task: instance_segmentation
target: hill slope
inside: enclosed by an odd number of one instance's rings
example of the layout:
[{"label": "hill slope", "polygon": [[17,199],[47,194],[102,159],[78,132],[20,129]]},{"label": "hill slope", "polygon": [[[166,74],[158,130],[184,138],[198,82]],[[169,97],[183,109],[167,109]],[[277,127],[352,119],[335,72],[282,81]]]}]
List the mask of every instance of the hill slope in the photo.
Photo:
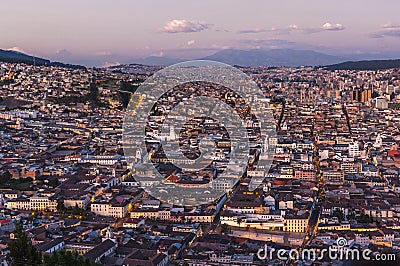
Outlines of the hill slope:
[{"label": "hill slope", "polygon": [[323,67],[330,70],[378,70],[394,68],[400,68],[400,59],[397,59],[393,60],[373,60],[353,61],[349,61],[337,64],[324,66],[326,67]]},{"label": "hill slope", "polygon": [[66,64],[58,62],[51,62],[50,60],[37,57],[14,51],[8,50],[4,50],[0,49],[0,62],[19,63],[23,63],[33,65],[33,64],[38,65],[46,65],[63,67],[70,68],[78,68],[83,69],[86,67],[78,65]]}]

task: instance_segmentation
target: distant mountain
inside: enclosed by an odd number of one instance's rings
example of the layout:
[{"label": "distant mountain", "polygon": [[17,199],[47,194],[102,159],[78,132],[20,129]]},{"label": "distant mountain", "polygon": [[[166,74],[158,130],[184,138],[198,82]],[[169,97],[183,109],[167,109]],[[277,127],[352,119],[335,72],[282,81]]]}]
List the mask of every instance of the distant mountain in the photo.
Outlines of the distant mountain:
[{"label": "distant mountain", "polygon": [[349,61],[337,64],[330,65],[323,67],[330,70],[378,70],[394,68],[400,68],[400,59],[395,59],[397,60],[373,60],[353,61]]},{"label": "distant mountain", "polygon": [[258,49],[246,50],[226,49],[215,53],[215,54],[202,58],[205,60],[213,60],[218,61],[232,65],[249,66],[301,66],[315,66],[333,64],[341,62],[345,59],[338,57],[317,52],[309,50],[276,49],[266,50]]},{"label": "distant mountain", "polygon": [[66,64],[58,62],[53,62],[47,59],[45,59],[29,55],[23,53],[10,50],[4,50],[0,49],[0,62],[19,63],[23,63],[33,65],[33,64],[40,65],[46,65],[63,67],[76,69],[77,68],[83,69],[86,67],[78,65]]},{"label": "distant mountain", "polygon": [[163,66],[172,65],[181,62],[186,61],[184,60],[171,58],[155,56],[150,56],[148,57],[135,59],[128,63],[147,65],[158,65]]},{"label": "distant mountain", "polygon": [[383,52],[381,53],[363,53],[349,54],[341,55],[341,57],[347,59],[344,61],[357,61],[376,60],[392,60],[398,58],[400,58],[400,52]]},{"label": "distant mountain", "polygon": [[[291,67],[304,66],[320,66],[344,68],[353,68],[350,61],[366,60],[360,62],[372,62],[360,65],[366,65],[359,69],[379,69],[393,67],[397,67],[396,60],[385,60],[392,58],[398,58],[398,55],[392,54],[359,54],[355,55],[351,54],[338,56],[331,55],[309,50],[279,49],[272,49],[268,50],[260,49],[243,50],[233,49],[225,49],[208,56],[197,59],[204,60],[210,60],[222,62],[230,65],[247,66],[287,66]],[[153,65],[166,66],[185,61],[184,59],[155,56],[144,57],[131,60],[125,60],[119,61],[125,64],[130,64]],[[370,66],[367,64],[377,65],[379,66]]]},{"label": "distant mountain", "polygon": [[[198,59],[203,60],[210,60],[217,61],[232,65],[247,66],[263,66],[261,65],[270,66],[316,66],[332,64],[342,62],[346,59],[309,50],[276,49],[268,50],[257,49],[249,50],[226,49],[219,51],[214,54]],[[185,61],[180,59],[155,56],[148,57],[131,60],[126,63],[132,63],[146,65],[163,65],[165,66],[174,64]]]}]

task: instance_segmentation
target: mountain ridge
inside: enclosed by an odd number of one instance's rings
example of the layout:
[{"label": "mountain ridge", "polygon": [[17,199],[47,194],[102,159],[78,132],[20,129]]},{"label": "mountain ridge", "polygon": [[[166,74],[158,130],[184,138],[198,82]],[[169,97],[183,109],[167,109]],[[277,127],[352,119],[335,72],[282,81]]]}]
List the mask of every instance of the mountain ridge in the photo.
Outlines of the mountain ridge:
[{"label": "mountain ridge", "polygon": [[366,60],[352,61],[348,61],[336,64],[324,66],[325,69],[332,70],[380,70],[394,68],[400,68],[400,59],[391,59],[387,60]]},{"label": "mountain ridge", "polygon": [[260,49],[243,50],[231,49],[222,50],[212,55],[202,58],[206,60],[214,60],[233,65],[248,66],[286,66],[290,67],[301,66],[314,66],[338,63],[342,62],[344,59],[342,58],[317,52],[310,50],[279,49],[272,49],[268,50]]},{"label": "mountain ridge", "polygon": [[[367,59],[372,56],[368,54],[365,54],[366,59],[355,59],[353,61],[351,56],[341,57],[329,55],[309,50],[277,49],[266,50],[258,49],[247,50],[227,49],[216,52],[212,55],[196,59],[199,60],[212,60],[238,66],[270,66],[274,67],[285,66],[293,67],[308,66],[320,67],[333,70],[338,69],[368,70],[394,68],[400,67],[400,59]],[[166,62],[170,62],[166,64],[158,64],[161,65],[169,65],[185,61],[181,59],[152,56],[151,61]],[[145,65],[148,63],[147,58],[142,58],[138,61],[132,60],[136,63]],[[303,58],[305,54],[306,59]],[[376,54],[374,57],[378,57]]]},{"label": "mountain ridge", "polygon": [[[321,67],[326,69],[335,70],[345,69],[354,70],[375,70],[393,68],[400,68],[400,59],[381,59],[349,60],[348,56],[345,58],[321,53],[310,50],[278,49],[272,49],[268,50],[260,49],[241,50],[237,49],[225,49],[208,56],[196,59],[199,60],[210,60],[217,61],[232,65],[241,66],[268,66],[275,67],[284,66],[291,67],[308,66]],[[0,61],[14,63],[20,63],[56,66],[70,68],[86,68],[85,66],[63,63],[29,55],[18,51],[6,50],[0,49]],[[130,64],[153,65],[166,66],[186,61],[178,58],[172,58],[156,56],[151,56],[143,58],[133,59],[124,64]]]},{"label": "mountain ridge", "polygon": [[54,61],[50,61],[50,60],[38,57],[29,55],[21,52],[9,50],[6,50],[0,49],[0,61],[2,62],[15,63],[23,63],[31,65],[45,65],[63,67],[67,68],[80,69],[86,69],[86,67],[80,65],[68,64]]},{"label": "mountain ridge", "polygon": [[[292,67],[297,66],[312,66],[325,65],[343,62],[346,59],[339,57],[321,53],[310,50],[278,49],[269,49],[271,50],[259,49],[241,50],[239,49],[223,49],[211,55],[192,60],[208,60],[217,61],[231,65],[246,66],[288,66]],[[155,56],[145,57],[145,58],[134,59],[129,63],[134,63],[148,65],[169,65],[181,62],[186,61],[178,58],[172,58]]]}]

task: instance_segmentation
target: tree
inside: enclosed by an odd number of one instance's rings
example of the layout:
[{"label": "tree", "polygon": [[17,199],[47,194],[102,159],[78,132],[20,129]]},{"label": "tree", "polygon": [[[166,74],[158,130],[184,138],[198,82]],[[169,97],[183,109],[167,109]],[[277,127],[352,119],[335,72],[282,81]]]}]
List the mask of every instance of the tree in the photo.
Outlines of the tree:
[{"label": "tree", "polygon": [[375,98],[379,97],[379,93],[375,91],[373,92],[372,93],[371,97],[374,98]]},{"label": "tree", "polygon": [[243,221],[243,219],[242,218],[238,218],[237,221],[238,226],[240,227],[240,225]]},{"label": "tree", "polygon": [[357,218],[356,219],[358,223],[372,223],[373,221],[373,219],[368,215],[363,213]]},{"label": "tree", "polygon": [[59,200],[57,203],[57,212],[62,213],[64,213],[66,209],[64,205],[63,201]]},{"label": "tree", "polygon": [[16,228],[14,232],[14,239],[9,243],[8,247],[10,252],[8,256],[8,259],[11,265],[15,266],[36,265],[41,265],[41,253],[37,250],[35,246],[33,246],[30,240],[26,234],[23,230],[21,223],[16,223]]},{"label": "tree", "polygon": [[342,210],[338,209],[335,209],[334,213],[333,211],[333,216],[338,218],[340,222],[341,221],[344,219],[344,215]]},{"label": "tree", "polygon": [[224,233],[229,233],[230,231],[230,227],[226,224],[222,224],[221,227],[221,232]]},{"label": "tree", "polygon": [[98,99],[98,91],[99,93],[98,87],[94,84],[96,83],[91,83],[89,87],[89,91],[90,91],[87,95],[87,100],[94,102],[92,103],[97,103]]},{"label": "tree", "polygon": [[0,176],[0,185],[1,183],[0,187],[3,188],[7,188],[10,186],[6,186],[10,183],[11,180],[12,182],[12,174],[11,176],[10,172],[7,171],[3,173]]},{"label": "tree", "polygon": [[53,188],[57,187],[59,184],[59,183],[58,179],[51,179],[50,181],[49,179],[48,185],[52,187]]},{"label": "tree", "polygon": [[356,218],[356,214],[353,212],[351,212],[348,216],[347,214],[347,218],[350,220],[352,220]]},{"label": "tree", "polygon": [[60,250],[62,251],[54,252],[50,255],[47,255],[47,254],[43,256],[43,266],[67,265],[70,266],[94,266],[98,264],[93,263],[81,256],[80,256],[75,252]]},{"label": "tree", "polygon": [[393,91],[390,96],[390,99],[391,101],[396,98],[396,95]]},{"label": "tree", "polygon": [[78,215],[81,215],[83,211],[81,208],[80,209],[76,203],[72,210],[72,214],[76,215],[80,214]]},{"label": "tree", "polygon": [[5,179],[5,180],[9,180],[12,179],[12,176],[10,172],[9,171],[5,171],[2,175],[1,177]]}]

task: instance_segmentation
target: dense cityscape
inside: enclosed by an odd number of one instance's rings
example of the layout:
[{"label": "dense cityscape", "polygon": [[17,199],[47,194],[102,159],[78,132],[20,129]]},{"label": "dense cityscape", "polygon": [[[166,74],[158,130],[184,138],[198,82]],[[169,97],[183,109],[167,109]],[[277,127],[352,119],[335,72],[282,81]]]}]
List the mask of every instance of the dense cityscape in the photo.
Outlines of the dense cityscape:
[{"label": "dense cityscape", "polygon": [[[328,256],[323,250],[333,246],[353,250],[370,250],[371,259],[393,261],[398,259],[400,247],[400,180],[400,152],[398,146],[400,139],[400,70],[332,70],[314,67],[237,67],[255,81],[264,93],[275,119],[276,136],[269,141],[274,142],[275,151],[270,169],[265,173],[261,157],[257,168],[249,167],[235,186],[211,204],[189,207],[174,205],[153,197],[143,189],[133,175],[148,175],[139,169],[130,172],[124,153],[122,136],[125,111],[133,93],[141,83],[163,67],[132,64],[86,69],[4,62],[0,64],[0,130],[1,140],[0,165],[0,265],[36,265],[37,256],[43,256],[44,265],[56,265],[55,260],[78,260],[84,265],[293,265],[339,265],[346,260]],[[218,140],[217,171],[207,168],[192,177],[183,172],[166,171],[166,182],[184,186],[208,182],[222,172],[229,150],[225,132]],[[218,132],[222,130],[214,120],[196,120],[187,126],[191,136],[201,136],[208,131]],[[182,144],[189,156],[195,156],[198,148],[196,141],[187,140]],[[255,190],[249,190],[250,178],[262,175],[264,182]],[[295,256],[310,248],[321,259]],[[32,255],[19,253],[17,243],[30,248]],[[216,185],[228,189],[232,182],[222,180]],[[181,99],[166,95],[164,100],[170,104]],[[154,150],[152,159],[162,163],[162,157]],[[155,112],[152,117],[156,124],[163,112]],[[232,102],[235,97],[216,92]],[[174,131],[163,135],[164,139],[173,138]],[[260,256],[260,249],[271,256]],[[278,254],[267,251],[286,250]],[[177,90],[182,93],[193,87]]]}]

